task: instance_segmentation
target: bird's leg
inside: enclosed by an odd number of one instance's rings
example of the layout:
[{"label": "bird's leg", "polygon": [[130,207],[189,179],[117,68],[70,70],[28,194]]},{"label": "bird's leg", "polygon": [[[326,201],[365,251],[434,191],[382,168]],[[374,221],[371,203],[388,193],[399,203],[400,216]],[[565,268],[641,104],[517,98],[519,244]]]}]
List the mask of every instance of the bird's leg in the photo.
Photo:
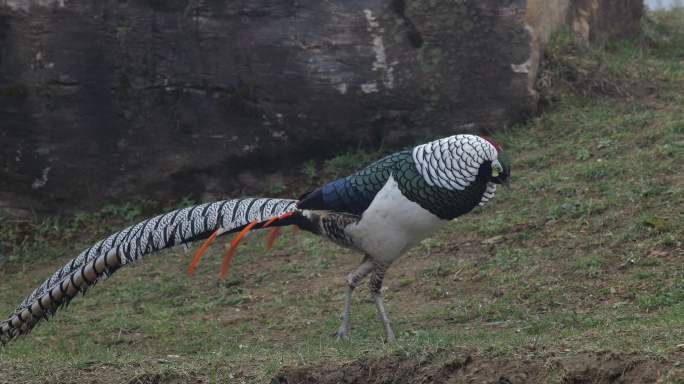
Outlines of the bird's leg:
[{"label": "bird's leg", "polygon": [[348,275],[346,279],[347,284],[345,296],[345,300],[341,323],[336,333],[337,340],[349,340],[348,329],[348,323],[353,291],[358,285],[370,272],[373,268],[373,264],[366,255],[356,270]]},{"label": "bird's leg", "polygon": [[384,305],[383,296],[381,290],[385,273],[389,267],[389,264],[385,263],[375,262],[373,266],[373,271],[369,283],[369,287],[380,318],[383,324],[386,336],[388,342],[392,343],[396,343],[396,339],[393,331],[391,327],[388,315]]}]

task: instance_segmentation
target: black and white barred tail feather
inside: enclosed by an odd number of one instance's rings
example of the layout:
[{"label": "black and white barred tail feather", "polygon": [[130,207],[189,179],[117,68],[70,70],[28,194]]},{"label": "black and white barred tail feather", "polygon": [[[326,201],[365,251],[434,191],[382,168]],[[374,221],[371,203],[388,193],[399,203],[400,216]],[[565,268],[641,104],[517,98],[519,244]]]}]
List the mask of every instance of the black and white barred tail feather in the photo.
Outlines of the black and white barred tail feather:
[{"label": "black and white barred tail feather", "polygon": [[[143,256],[163,249],[205,238],[218,229],[223,234],[239,231],[251,222],[256,221],[261,224],[272,218],[297,209],[295,200],[260,198],[246,198],[221,201],[193,206],[173,211],[160,215],[124,229],[98,242],[84,251],[57,271],[21,303],[9,318],[0,322],[0,344],[4,345],[18,336],[28,333],[41,319],[54,315],[56,311],[80,293],[84,293],[99,281],[108,277],[122,266],[135,262]],[[291,219],[279,225],[292,223]]]}]

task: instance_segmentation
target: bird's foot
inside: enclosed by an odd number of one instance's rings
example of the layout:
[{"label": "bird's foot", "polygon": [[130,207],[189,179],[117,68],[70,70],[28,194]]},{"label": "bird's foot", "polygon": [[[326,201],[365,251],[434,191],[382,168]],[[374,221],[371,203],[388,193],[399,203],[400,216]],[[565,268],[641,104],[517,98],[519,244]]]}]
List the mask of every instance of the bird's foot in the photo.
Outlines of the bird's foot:
[{"label": "bird's foot", "polygon": [[350,337],[346,329],[341,328],[332,334],[332,336],[335,336],[337,341],[339,342],[342,341],[350,341],[351,338]]},{"label": "bird's foot", "polygon": [[388,325],[386,329],[386,336],[387,342],[391,344],[395,344],[397,343],[395,335],[391,327]]}]

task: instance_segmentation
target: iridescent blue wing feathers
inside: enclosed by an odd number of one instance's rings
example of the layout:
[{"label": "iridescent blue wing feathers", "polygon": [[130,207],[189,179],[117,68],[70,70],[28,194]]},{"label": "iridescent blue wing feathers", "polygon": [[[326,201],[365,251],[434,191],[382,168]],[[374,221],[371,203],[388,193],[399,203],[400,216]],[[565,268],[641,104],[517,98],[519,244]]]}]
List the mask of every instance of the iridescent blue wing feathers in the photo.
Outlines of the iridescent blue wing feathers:
[{"label": "iridescent blue wing feathers", "polygon": [[298,204],[299,209],[323,210],[360,215],[365,211],[385,184],[400,162],[408,160],[411,156],[409,151],[403,151],[386,157],[373,163],[367,167],[347,177],[336,180],[303,195]]}]

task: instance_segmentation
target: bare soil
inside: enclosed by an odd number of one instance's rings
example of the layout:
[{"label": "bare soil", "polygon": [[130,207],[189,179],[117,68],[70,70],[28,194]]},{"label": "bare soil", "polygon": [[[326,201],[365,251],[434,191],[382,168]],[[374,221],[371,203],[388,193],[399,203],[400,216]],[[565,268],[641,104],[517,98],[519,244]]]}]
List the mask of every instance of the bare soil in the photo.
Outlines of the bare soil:
[{"label": "bare soil", "polygon": [[491,383],[502,384],[555,382],[568,384],[601,383],[633,383],[684,382],[684,366],[681,362],[684,354],[680,354],[667,360],[656,360],[642,355],[608,352],[600,353],[588,352],[574,355],[562,356],[506,358],[495,358],[465,354],[451,358],[444,362],[436,362],[429,356],[423,359],[405,359],[399,356],[392,356],[367,360],[363,359],[342,365],[323,365],[305,368],[283,369],[271,383],[286,384],[377,384],[392,383],[396,384],[441,383]]}]

